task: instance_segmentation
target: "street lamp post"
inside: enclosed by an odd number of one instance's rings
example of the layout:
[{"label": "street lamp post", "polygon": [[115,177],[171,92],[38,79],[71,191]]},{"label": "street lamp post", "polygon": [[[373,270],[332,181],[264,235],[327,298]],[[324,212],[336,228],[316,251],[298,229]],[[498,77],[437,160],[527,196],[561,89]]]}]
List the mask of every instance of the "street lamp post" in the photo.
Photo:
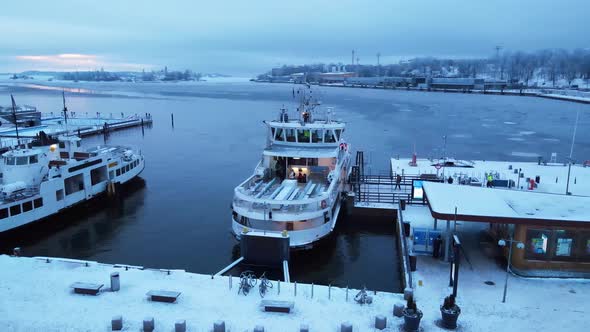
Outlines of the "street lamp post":
[{"label": "street lamp post", "polygon": [[512,255],[512,251],[513,243],[516,243],[517,247],[517,249],[523,249],[525,244],[519,241],[513,240],[512,235],[509,240],[506,240],[502,239],[498,241],[498,245],[502,247],[506,246],[507,243],[509,243],[509,253],[506,271],[505,283],[504,288],[502,303],[506,303],[507,286],[509,274]]}]

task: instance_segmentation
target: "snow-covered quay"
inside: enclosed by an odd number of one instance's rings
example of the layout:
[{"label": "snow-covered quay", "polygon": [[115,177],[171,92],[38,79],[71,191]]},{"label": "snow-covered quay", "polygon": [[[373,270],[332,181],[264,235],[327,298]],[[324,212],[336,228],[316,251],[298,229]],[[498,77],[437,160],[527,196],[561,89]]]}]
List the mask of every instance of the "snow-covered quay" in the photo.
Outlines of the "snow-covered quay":
[{"label": "snow-covered quay", "polygon": [[[256,325],[263,325],[266,331],[299,331],[301,324],[307,324],[311,331],[340,331],[341,322],[351,322],[354,331],[376,331],[373,326],[376,314],[387,317],[387,331],[402,331],[403,318],[393,317],[392,310],[394,303],[403,302],[403,295],[382,292],[370,293],[374,303],[361,306],[354,301],[357,290],[350,290],[346,301],[346,289],[315,285],[312,293],[312,285],[298,284],[296,296],[293,284],[280,283],[280,290],[276,282],[265,298],[295,302],[294,311],[288,314],[262,312],[260,306],[261,298],[256,287],[248,296],[238,295],[238,278],[233,277],[231,290],[228,277],[214,277],[175,270],[171,271],[129,268],[91,262],[38,258],[0,256],[0,331],[111,331],[111,318],[120,314],[123,318],[123,331],[141,331],[144,318],[153,317],[155,321],[155,331],[173,331],[176,320],[186,320],[187,331],[212,331],[214,321],[224,320],[229,331],[252,331]],[[589,281],[560,280],[511,279],[509,299],[507,303],[500,303],[500,288],[483,285],[482,278],[502,283],[502,270],[491,268],[484,271],[469,271],[464,269],[458,300],[463,310],[459,322],[459,331],[584,331],[590,322]],[[424,312],[420,331],[443,331],[437,323],[440,318],[439,306],[449,291],[446,287],[448,265],[435,261],[428,263],[421,259],[421,267],[414,277],[423,285],[415,288],[418,305]],[[182,292],[176,303],[151,302],[145,294],[151,290],[166,290]],[[75,282],[84,282],[105,284],[98,296],[74,294],[69,286]],[[110,292],[109,285],[110,272],[120,273],[121,287],[118,292]]]}]

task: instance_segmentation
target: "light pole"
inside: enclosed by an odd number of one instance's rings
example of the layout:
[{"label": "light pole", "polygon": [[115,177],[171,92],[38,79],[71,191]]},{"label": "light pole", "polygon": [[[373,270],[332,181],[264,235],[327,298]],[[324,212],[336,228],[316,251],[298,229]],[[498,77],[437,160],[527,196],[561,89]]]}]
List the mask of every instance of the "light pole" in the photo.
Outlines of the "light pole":
[{"label": "light pole", "polygon": [[568,161],[568,172],[566,186],[566,195],[570,195],[569,190],[569,184],[571,169],[572,164],[573,160],[572,158],[573,156],[573,152],[575,140],[577,129],[579,118],[579,108],[576,115],[576,120],[574,125],[574,129],[573,131],[571,147],[569,156]]},{"label": "light pole", "polygon": [[509,243],[509,253],[506,271],[505,283],[502,303],[505,303],[506,301],[507,286],[510,268],[512,253],[513,242],[517,244],[517,249],[524,249],[524,243],[523,243],[519,241],[513,240],[512,235],[509,240],[500,239],[497,244],[502,247],[506,246],[507,243]]}]

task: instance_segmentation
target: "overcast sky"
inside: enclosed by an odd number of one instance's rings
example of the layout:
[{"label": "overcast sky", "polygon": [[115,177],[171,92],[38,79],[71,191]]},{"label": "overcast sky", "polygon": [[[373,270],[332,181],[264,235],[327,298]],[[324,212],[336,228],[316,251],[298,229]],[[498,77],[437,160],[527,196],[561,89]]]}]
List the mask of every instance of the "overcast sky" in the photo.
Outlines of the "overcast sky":
[{"label": "overcast sky", "polygon": [[411,0],[317,1],[245,0],[239,1],[161,0],[157,1],[111,0],[89,1],[71,0],[31,1],[3,1],[0,12],[0,72],[30,70],[91,70],[103,67],[107,70],[125,70],[158,69],[167,64],[168,68],[243,75],[259,73],[277,65],[319,62],[351,62],[351,49],[356,49],[361,64],[376,63],[376,53],[382,53],[381,63],[396,62],[402,59],[427,55],[458,58],[490,56],[495,45],[501,45],[508,50],[534,50],[544,48],[588,48],[590,0]]}]

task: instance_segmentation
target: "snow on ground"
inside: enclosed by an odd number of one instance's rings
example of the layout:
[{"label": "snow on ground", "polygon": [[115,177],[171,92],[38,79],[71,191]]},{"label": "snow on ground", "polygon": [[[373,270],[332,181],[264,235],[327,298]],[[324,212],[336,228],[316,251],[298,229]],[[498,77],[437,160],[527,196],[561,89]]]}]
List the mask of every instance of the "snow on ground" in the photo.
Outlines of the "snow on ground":
[{"label": "snow on ground", "polygon": [[[257,285],[248,296],[238,295],[239,279],[233,276],[233,288],[229,290],[229,277],[215,277],[173,270],[170,275],[160,270],[143,270],[118,268],[108,265],[91,262],[87,268],[83,262],[51,260],[49,264],[43,259],[22,257],[16,258],[3,255],[0,259],[0,331],[110,331],[111,317],[122,314],[126,331],[140,331],[143,318],[154,316],[157,331],[173,331],[175,320],[186,319],[188,331],[210,331],[215,321],[224,320],[231,331],[250,331],[257,325],[263,325],[267,331],[298,331],[300,324],[307,323],[312,331],[336,331],[342,322],[349,321],[354,325],[354,331],[373,331],[374,317],[379,314],[387,316],[389,324],[397,324],[399,320],[393,321],[392,310],[393,304],[401,300],[402,295],[382,292],[369,294],[374,297],[373,304],[361,306],[352,300],[358,291],[350,290],[348,303],[345,289],[331,288],[331,299],[328,299],[328,287],[314,285],[314,298],[311,298],[311,285],[298,284],[296,297],[294,293],[294,285],[281,283],[279,295],[276,282],[265,298],[295,302],[295,312],[290,314],[266,313],[259,310],[260,298]],[[106,290],[97,296],[73,294],[69,286],[75,282],[104,283]],[[147,301],[146,293],[151,290],[165,290],[178,291],[182,293],[177,302],[172,304]],[[120,272],[121,288],[119,292],[108,292],[110,273],[114,271]]]},{"label": "snow on ground", "polygon": [[[485,174],[491,172],[498,175],[500,179],[507,179],[512,180],[522,188],[520,189],[527,190],[526,178],[534,178],[540,175],[540,182],[533,192],[540,192],[565,194],[568,170],[568,166],[563,164],[557,164],[539,165],[535,162],[477,161],[468,161],[473,163],[472,168],[458,167],[444,167],[445,177],[452,176],[456,178],[460,176],[465,176],[477,178],[485,185]],[[437,162],[424,159],[418,159],[416,167],[409,166],[410,159],[399,159],[391,158],[391,171],[401,173],[403,169],[405,175],[430,174],[442,174],[442,170],[436,170],[433,164]],[[590,196],[590,167],[584,167],[580,164],[576,164],[571,167],[569,190],[573,195]],[[518,174],[513,173],[515,169],[520,169],[523,174],[523,178],[518,179]],[[453,182],[457,184],[458,180]],[[512,165],[512,169],[508,168]]]},{"label": "snow on ground", "polygon": [[[471,266],[463,258],[459,276],[457,305],[461,306],[462,313],[459,318],[459,331],[586,331],[590,321],[590,302],[587,297],[590,292],[590,280],[521,278],[511,274],[509,277],[506,303],[502,303],[503,288],[506,275],[505,268],[498,265],[491,253],[495,249],[492,244],[480,242],[482,233],[488,226],[484,223],[467,222],[457,221],[457,233],[468,256]],[[412,273],[417,304],[424,313],[421,325],[423,331],[440,331],[436,321],[441,318],[439,308],[445,297],[453,292],[449,286],[449,264],[429,256],[417,256],[417,271]],[[413,227],[433,228],[433,220],[427,207],[410,205],[403,213],[404,219],[410,221]],[[445,222],[438,221],[438,229],[446,228]],[[486,281],[492,281],[494,285],[486,285]]]}]

